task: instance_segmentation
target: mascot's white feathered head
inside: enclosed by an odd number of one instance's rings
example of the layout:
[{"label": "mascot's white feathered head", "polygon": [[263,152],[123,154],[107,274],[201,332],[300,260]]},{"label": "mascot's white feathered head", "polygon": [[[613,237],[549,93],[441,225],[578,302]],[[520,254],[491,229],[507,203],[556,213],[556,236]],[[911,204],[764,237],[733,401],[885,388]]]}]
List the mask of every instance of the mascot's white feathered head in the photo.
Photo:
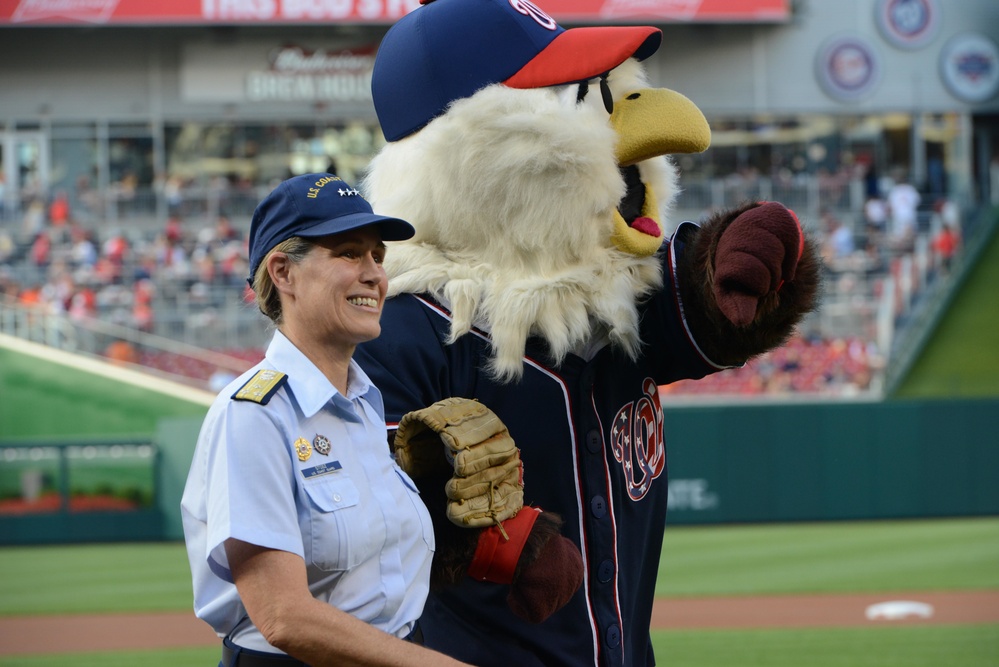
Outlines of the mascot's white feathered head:
[{"label": "mascot's white feathered head", "polygon": [[413,240],[393,245],[387,260],[391,294],[431,292],[452,308],[452,341],[476,326],[489,332],[493,345],[492,372],[507,380],[520,377],[525,344],[530,335],[545,338],[556,360],[606,340],[633,355],[639,347],[637,301],[662,283],[660,262],[654,255],[664,242],[667,216],[677,194],[676,171],[666,154],[703,151],[711,140],[708,125],[695,105],[676,92],[649,87],[641,61],[657,51],[663,35],[654,27],[588,27],[565,30],[529,0],[429,0],[390,28],[377,53],[372,82],[374,105],[388,144],[375,156],[362,188],[380,214],[401,216],[418,230]]}]

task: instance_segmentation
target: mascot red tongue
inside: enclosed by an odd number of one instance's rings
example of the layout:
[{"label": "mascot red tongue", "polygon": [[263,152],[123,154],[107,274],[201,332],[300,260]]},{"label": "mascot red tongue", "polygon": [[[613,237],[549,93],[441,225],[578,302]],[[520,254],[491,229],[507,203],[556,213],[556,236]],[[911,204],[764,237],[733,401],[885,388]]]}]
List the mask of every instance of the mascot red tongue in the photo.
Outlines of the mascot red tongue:
[{"label": "mascot red tongue", "polygon": [[657,238],[661,236],[662,232],[653,219],[645,217],[640,217],[631,224],[631,228]]},{"label": "mascot red tongue", "polygon": [[362,187],[377,211],[409,220],[418,232],[410,241],[390,244],[386,265],[391,282],[379,339],[359,347],[356,357],[383,393],[400,464],[412,475],[435,519],[436,548],[432,589],[421,623],[426,644],[478,666],[652,665],[649,627],[667,508],[666,444],[658,386],[725,370],[781,344],[813,305],[818,286],[816,254],[793,213],[778,203],[748,202],[699,224],[669,220],[679,181],[669,154],[703,151],[711,141],[709,128],[698,107],[679,93],[650,85],[642,63],[657,50],[663,37],[657,28],[623,26],[564,29],[528,0],[433,0],[414,10],[389,30],[377,54],[372,85],[375,106],[387,143],[375,157]]}]

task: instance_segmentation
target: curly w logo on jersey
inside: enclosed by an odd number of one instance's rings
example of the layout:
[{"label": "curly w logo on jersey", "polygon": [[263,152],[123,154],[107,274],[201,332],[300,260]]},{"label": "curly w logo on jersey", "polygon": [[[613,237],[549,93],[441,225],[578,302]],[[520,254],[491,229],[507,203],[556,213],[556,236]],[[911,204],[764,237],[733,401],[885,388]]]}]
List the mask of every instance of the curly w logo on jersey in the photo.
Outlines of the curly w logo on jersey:
[{"label": "curly w logo on jersey", "polygon": [[647,494],[653,480],[661,475],[665,468],[665,447],[663,437],[663,414],[657,386],[651,378],[646,378],[643,384],[644,397],[619,409],[615,417],[611,431],[611,446],[616,460],[623,465],[629,497],[633,500],[640,500]]}]

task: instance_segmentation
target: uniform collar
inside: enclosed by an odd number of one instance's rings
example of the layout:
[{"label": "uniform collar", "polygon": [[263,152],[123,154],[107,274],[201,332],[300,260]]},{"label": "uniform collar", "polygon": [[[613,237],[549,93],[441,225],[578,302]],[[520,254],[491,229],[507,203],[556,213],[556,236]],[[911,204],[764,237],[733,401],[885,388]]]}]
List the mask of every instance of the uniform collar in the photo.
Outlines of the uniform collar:
[{"label": "uniform collar", "polygon": [[348,395],[344,398],[319,369],[280,331],[275,331],[274,336],[264,356],[274,367],[287,375],[289,388],[306,418],[314,415],[332,400],[336,403],[344,402],[349,403],[360,397],[366,397],[373,388],[371,381],[355,361],[351,360],[348,370]]}]

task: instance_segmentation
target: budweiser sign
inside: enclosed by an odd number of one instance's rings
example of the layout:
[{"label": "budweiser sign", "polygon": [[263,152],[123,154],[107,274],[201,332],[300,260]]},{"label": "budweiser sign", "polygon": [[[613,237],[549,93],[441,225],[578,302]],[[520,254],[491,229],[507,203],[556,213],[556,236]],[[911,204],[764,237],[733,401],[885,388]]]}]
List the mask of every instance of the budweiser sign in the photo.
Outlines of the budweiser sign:
[{"label": "budweiser sign", "polygon": [[285,46],[272,53],[270,59],[272,70],[289,73],[355,72],[372,69],[374,61],[374,47],[354,51],[346,50],[335,52],[320,50],[310,51],[297,46]]}]

